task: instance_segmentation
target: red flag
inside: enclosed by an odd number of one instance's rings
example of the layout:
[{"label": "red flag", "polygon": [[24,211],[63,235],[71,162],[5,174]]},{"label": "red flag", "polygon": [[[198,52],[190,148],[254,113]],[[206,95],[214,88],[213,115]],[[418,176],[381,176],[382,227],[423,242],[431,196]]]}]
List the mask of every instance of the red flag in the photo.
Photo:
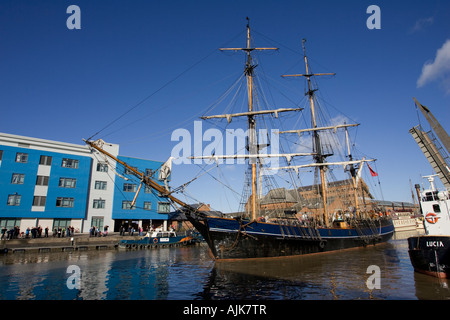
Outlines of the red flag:
[{"label": "red flag", "polygon": [[372,169],[368,163],[367,164],[367,165],[370,171],[372,177],[373,176],[374,178],[374,176],[378,176],[378,174]]}]

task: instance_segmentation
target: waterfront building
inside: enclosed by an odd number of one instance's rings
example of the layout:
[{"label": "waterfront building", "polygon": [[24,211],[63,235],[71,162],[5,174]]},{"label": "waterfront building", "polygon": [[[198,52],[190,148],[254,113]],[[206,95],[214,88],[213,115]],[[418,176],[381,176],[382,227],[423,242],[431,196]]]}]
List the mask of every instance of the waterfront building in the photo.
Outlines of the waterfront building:
[{"label": "waterfront building", "polygon": [[[150,225],[167,227],[168,213],[170,209],[166,198],[142,187],[132,207],[131,204],[139,188],[140,181],[125,180],[123,170],[116,168],[116,164],[86,146],[22,136],[0,133],[0,227],[10,229],[17,225],[23,233],[26,229],[41,226],[43,230],[47,227],[51,230],[73,226],[77,232],[88,232],[93,225],[102,231],[107,225],[109,231],[119,231],[120,226],[147,229]],[[105,143],[103,148],[120,159],[146,173],[158,177],[159,169],[163,162],[127,157],[119,155],[119,145]]]},{"label": "waterfront building", "polygon": [[[276,217],[288,210],[294,212],[300,217],[303,214],[319,214],[323,208],[323,204],[321,200],[321,193],[319,185],[309,185],[293,189],[279,188],[270,190],[267,194],[261,197],[258,202],[261,215],[269,217]],[[327,186],[328,194],[327,202],[330,212],[336,213],[353,212],[355,205],[355,198],[353,192],[353,184],[351,179],[329,182]],[[418,207],[411,203],[405,202],[378,200],[370,193],[369,188],[361,177],[357,194],[360,209],[364,211],[373,212],[383,211],[387,213],[401,211],[416,211]],[[250,198],[245,205],[245,209],[249,211]]]}]

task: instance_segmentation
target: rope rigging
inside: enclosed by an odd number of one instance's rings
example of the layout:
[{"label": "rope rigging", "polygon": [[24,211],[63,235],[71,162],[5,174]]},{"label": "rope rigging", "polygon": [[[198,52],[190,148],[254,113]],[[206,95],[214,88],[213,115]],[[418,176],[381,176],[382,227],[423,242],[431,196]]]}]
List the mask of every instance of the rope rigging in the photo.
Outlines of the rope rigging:
[{"label": "rope rigging", "polygon": [[[115,123],[140,106],[145,102],[167,87],[172,84],[180,78],[199,65],[210,57],[218,51],[215,47],[213,50],[203,57],[191,65],[173,78],[161,86],[141,100],[127,109],[126,111],[108,123],[102,128],[87,139],[88,141],[91,140],[98,135]],[[232,41],[238,37],[243,33],[241,31],[230,40],[225,43],[225,45]]]},{"label": "rope rigging", "polygon": [[[244,89],[246,78],[246,73],[251,72],[254,79],[254,81],[247,91],[252,90],[254,106],[251,111],[269,110],[268,105],[275,105],[275,98],[271,89],[278,87],[271,86],[274,81],[267,76],[261,67],[263,77],[259,76],[259,72],[254,71],[258,61],[254,59],[251,66],[251,71],[248,70],[241,72],[239,76],[220,97],[206,108],[203,114],[208,114],[215,110],[221,105],[226,104],[221,110],[230,113],[234,110],[238,109],[241,111],[246,109],[245,99],[239,100],[245,93]],[[244,189],[242,193],[236,192],[227,181],[227,177],[219,168],[216,162],[217,173],[217,177],[209,172],[215,168],[204,169],[208,164],[207,162],[194,177],[190,180],[173,189],[170,193],[181,193],[187,196],[189,185],[201,177],[205,175],[209,176],[231,192],[234,197],[241,196],[241,205],[247,206],[249,199],[249,189],[251,186],[246,179],[244,183]],[[279,183],[275,176],[264,173],[264,166],[269,164],[260,158],[258,171],[260,175],[259,197],[267,194],[272,190],[286,185],[297,190],[300,186],[305,185],[305,179],[300,177],[300,171],[297,169],[297,178],[292,170],[288,170],[290,180],[285,179]],[[320,151],[323,159],[320,163],[328,161],[327,157],[334,155],[339,156],[344,160],[347,156],[340,150],[344,150],[343,146],[337,135],[333,135],[328,131],[306,133],[312,136],[320,136]],[[98,135],[131,112],[143,104],[155,95],[176,81],[212,55],[217,50],[215,49],[147,96],[131,107],[89,138],[89,140]],[[265,128],[266,132],[264,137],[258,135],[256,141],[258,153],[262,150],[273,145],[274,142],[269,134],[269,128],[283,128],[290,125],[289,121],[292,121],[287,116],[275,114],[276,116],[265,118],[261,121],[257,122],[261,124],[261,129]],[[333,121],[326,106],[335,107],[327,102],[323,106],[315,93],[317,86],[316,77],[312,77],[314,86],[308,88],[308,92],[315,103],[317,122],[314,127],[324,126]],[[279,146],[282,153],[297,151],[301,147],[310,147],[314,146],[311,138],[307,144],[301,137],[295,141],[290,135],[282,137],[283,141]],[[209,147],[213,155],[218,148],[219,144],[223,144],[226,131],[230,126],[230,117],[225,124],[221,121],[211,121],[207,118],[207,122],[222,130],[221,138],[214,140],[215,145],[210,144]],[[325,177],[320,180],[326,180],[326,187],[331,181],[338,181],[332,168],[324,166],[321,173],[325,172]],[[325,192],[324,190],[319,190],[319,170],[317,166],[315,169],[306,169],[301,173],[314,171],[313,186],[317,187],[316,194],[319,195]],[[298,106],[303,102],[303,106],[309,103],[303,96],[300,101],[296,103],[281,91],[276,92],[290,102]],[[300,122],[307,123],[306,116],[303,111],[294,121],[294,127],[300,127]],[[291,162],[301,163],[306,158],[294,159],[280,158],[285,160],[289,166]],[[114,173],[124,179],[127,179],[114,170],[105,158],[105,162],[110,166]],[[254,117],[259,119],[260,114],[249,115],[247,120]],[[261,88],[266,87],[269,89],[268,94]],[[137,181],[134,177],[134,182],[141,184],[142,180]],[[191,121],[192,117],[183,122]],[[242,212],[248,211],[244,207]],[[247,177],[249,171],[246,167]],[[284,142],[289,142],[287,147]],[[246,150],[235,150],[241,152]],[[326,202],[332,201],[328,198]],[[352,119],[346,116],[345,119]],[[251,37],[250,42],[254,42]],[[356,145],[352,145],[353,150]],[[153,193],[159,197],[158,193]],[[293,147],[297,150],[291,150]],[[312,71],[309,72],[312,76]],[[157,134],[153,132],[152,135]]]}]

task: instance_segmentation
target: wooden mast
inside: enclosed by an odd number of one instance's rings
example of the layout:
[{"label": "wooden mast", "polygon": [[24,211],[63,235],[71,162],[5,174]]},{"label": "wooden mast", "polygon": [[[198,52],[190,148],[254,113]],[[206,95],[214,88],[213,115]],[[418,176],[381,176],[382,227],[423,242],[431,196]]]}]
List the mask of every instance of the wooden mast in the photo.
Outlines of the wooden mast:
[{"label": "wooden mast", "polygon": [[[188,210],[189,211],[186,215],[186,217],[194,226],[198,230],[203,234],[208,243],[211,243],[210,235],[204,221],[206,217],[202,212],[181,200],[173,196],[168,189],[164,186],[160,185],[151,178],[138,170],[130,166],[125,162],[119,159],[113,155],[99,147],[94,141],[84,140],[86,144],[112,159],[118,163],[122,165],[137,177],[141,179],[141,187],[143,183],[157,191],[175,203]],[[215,256],[215,249],[210,247],[210,248]],[[196,217],[191,216],[195,213]],[[135,199],[137,196],[136,192]]]},{"label": "wooden mast", "polygon": [[[252,48],[250,41],[250,32],[249,19],[247,16],[247,35],[246,48],[223,48],[219,50],[223,50],[244,51],[247,55],[247,59],[245,69],[245,73],[247,81],[248,101],[248,116],[249,138],[248,150],[250,155],[254,155],[258,154],[258,149],[256,129],[256,122],[254,117],[253,98],[253,70],[256,66],[252,64],[252,59],[251,52],[254,50],[275,50],[278,48]],[[257,158],[255,157],[249,159],[251,166],[251,184],[252,188],[251,197],[251,216],[252,220],[256,220],[258,215],[257,204],[258,190],[257,175]]]},{"label": "wooden mast", "polygon": [[[358,200],[357,191],[357,187],[358,183],[355,170],[353,164],[350,164],[350,174],[352,178],[353,186],[353,191],[355,206],[355,214],[358,219],[360,215],[359,203]],[[349,142],[348,131],[346,127],[345,129],[346,141],[347,145],[347,149],[349,160],[349,161],[353,161],[352,155],[350,150],[350,146]],[[362,167],[363,163],[361,163]]]},{"label": "wooden mast", "polygon": [[[258,184],[257,186],[257,159],[250,159],[251,167],[251,183],[252,187],[251,202],[251,214],[252,220],[256,220],[258,215],[257,210]],[[251,112],[253,111],[253,71],[254,67],[252,64],[252,60],[251,55],[249,50],[247,52],[247,61],[245,71],[246,76],[247,80],[248,102],[248,111]],[[253,155],[258,153],[257,147],[256,124],[255,118],[252,116],[248,116],[249,134],[249,154]],[[247,26],[247,49],[251,49],[250,48],[250,34],[249,19],[247,18],[248,21]]]},{"label": "wooden mast", "polygon": [[[307,94],[309,98],[312,119],[312,123],[313,129],[316,129],[317,127],[314,102],[314,92],[318,89],[312,89],[311,80],[310,78],[313,76],[330,75],[335,75],[335,73],[322,73],[314,74],[309,72],[308,62],[306,52],[305,45],[306,39],[302,39],[302,48],[304,53],[304,57],[306,70],[306,74],[285,75],[282,77],[295,77],[302,76],[306,78],[308,83],[308,90]],[[320,165],[319,167],[322,197],[324,210],[323,215],[325,226],[329,225],[328,219],[327,196],[326,190],[325,171],[325,166]],[[315,159],[317,164],[318,163],[320,164],[325,162],[325,156],[322,152],[320,138],[318,130],[313,130],[313,140],[315,148],[314,152],[316,153]]]}]

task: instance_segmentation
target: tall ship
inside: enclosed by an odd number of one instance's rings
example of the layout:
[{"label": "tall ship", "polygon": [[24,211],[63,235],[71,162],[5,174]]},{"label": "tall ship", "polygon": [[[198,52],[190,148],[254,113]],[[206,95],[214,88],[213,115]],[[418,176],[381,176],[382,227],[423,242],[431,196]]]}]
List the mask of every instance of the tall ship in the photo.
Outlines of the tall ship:
[{"label": "tall ship", "polygon": [[[431,165],[436,174],[422,177],[427,179],[430,185],[425,189],[421,190],[420,184],[416,184],[417,195],[419,199],[420,207],[424,220],[425,235],[416,236],[408,238],[409,253],[410,259],[415,271],[440,278],[450,278],[450,199],[449,195],[450,183],[450,163],[449,159],[450,145],[450,138],[439,122],[433,115],[429,109],[421,104],[414,98],[416,106],[424,115],[431,127],[430,131],[426,132],[420,124],[410,129],[411,134]],[[438,177],[444,186],[444,190],[438,190],[435,185],[435,178]],[[438,136],[436,137],[433,132]]]},{"label": "tall ship", "polygon": [[[215,162],[226,161],[243,161],[246,168],[239,210],[229,214],[211,214],[181,200],[177,192],[182,192],[185,188],[170,188],[157,182],[155,178],[137,170],[103,150],[101,146],[101,140],[94,141],[90,139],[85,141],[88,145],[116,161],[146,185],[170,200],[175,208],[184,213],[189,222],[199,231],[208,245],[212,258],[217,260],[270,258],[300,255],[360,247],[387,241],[394,235],[393,220],[369,204],[369,190],[361,177],[365,167],[374,176],[378,175],[368,164],[376,159],[358,158],[352,154],[349,131],[360,124],[354,123],[324,123],[317,103],[315,79],[321,76],[333,76],[335,73],[313,73],[309,64],[304,39],[302,44],[305,73],[288,75],[282,77],[302,78],[306,80],[305,108],[297,106],[292,108],[264,108],[259,102],[264,99],[257,89],[259,82],[255,73],[257,65],[254,60],[255,52],[272,51],[278,48],[253,46],[249,23],[246,25],[246,47],[224,48],[219,50],[244,53],[245,63],[242,79],[243,86],[246,90],[245,99],[245,109],[221,114],[205,114],[201,119],[209,122],[218,121],[226,125],[236,121],[245,123],[246,134],[245,147],[234,154],[217,154],[194,156],[189,159]],[[297,126],[303,120],[309,127],[301,129],[296,126],[290,130],[278,130],[288,123],[287,119],[295,119]],[[292,141],[303,136],[308,137],[307,150],[300,150],[298,139],[293,145]],[[303,175],[313,173],[313,182],[308,186],[300,186]],[[346,179],[331,181],[337,168],[341,170]],[[277,120],[282,123],[270,130],[262,126]],[[274,177],[283,176],[282,181],[291,180],[282,188]],[[274,148],[283,136],[289,146]],[[307,122],[301,117],[303,109],[307,109],[310,118]],[[337,142],[340,150],[334,149],[329,141]],[[334,160],[338,154],[342,157],[338,160]],[[343,138],[334,138],[339,133]],[[159,180],[168,178],[160,175]],[[211,187],[204,183],[205,188]]]}]

